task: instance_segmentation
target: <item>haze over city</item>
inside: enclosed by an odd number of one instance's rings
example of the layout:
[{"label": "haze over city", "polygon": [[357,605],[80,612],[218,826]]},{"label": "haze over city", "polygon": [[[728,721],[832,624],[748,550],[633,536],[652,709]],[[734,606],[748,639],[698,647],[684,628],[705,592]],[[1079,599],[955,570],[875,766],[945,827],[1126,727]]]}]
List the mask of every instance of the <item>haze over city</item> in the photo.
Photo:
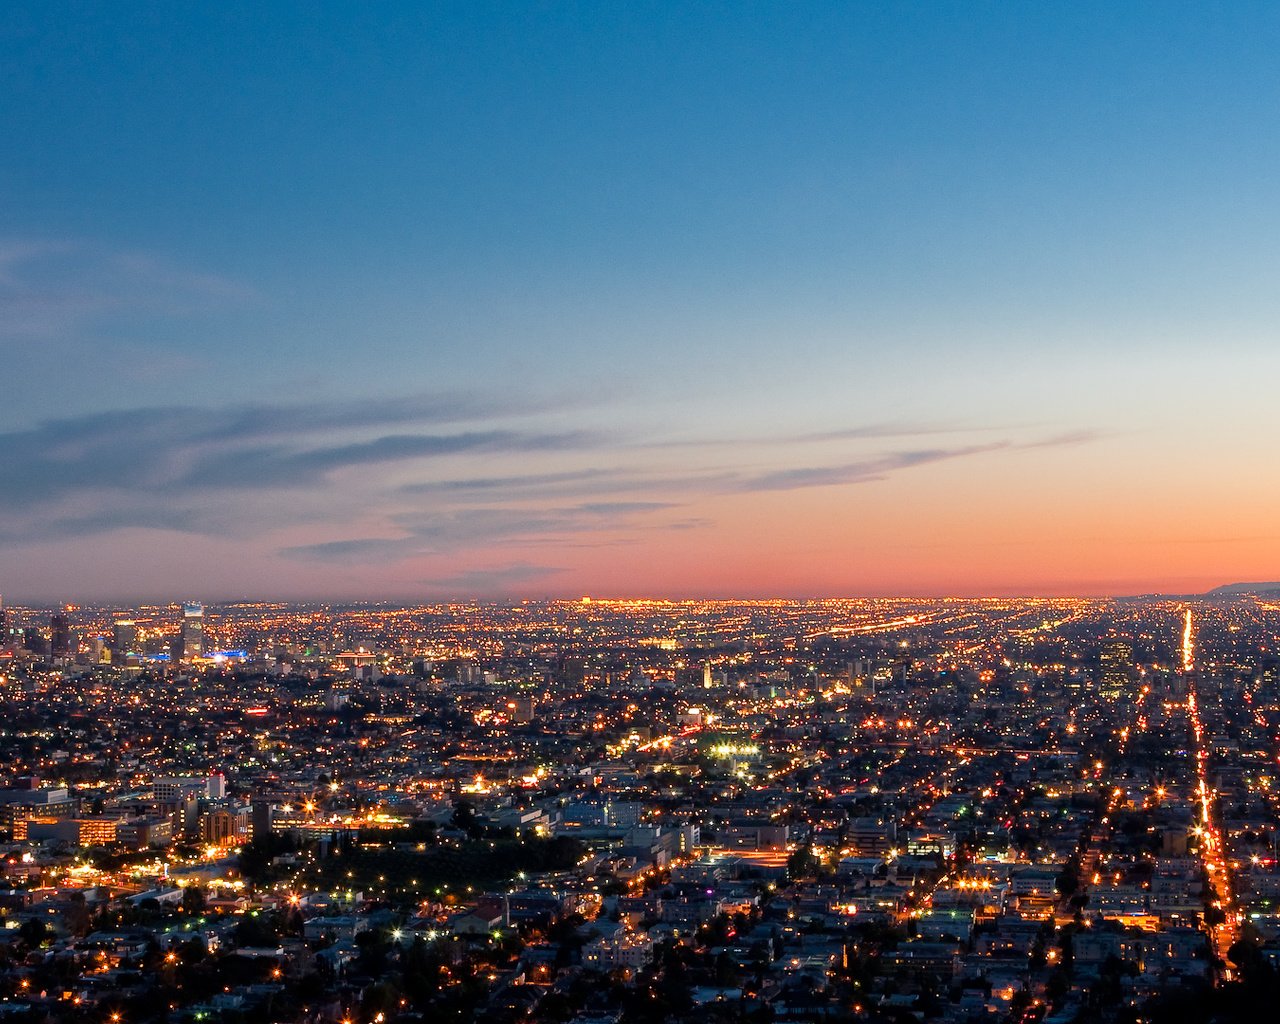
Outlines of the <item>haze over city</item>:
[{"label": "haze over city", "polygon": [[1277,201],[1278,12],[1257,4],[890,5],[446,5],[360,9],[351,4],[134,6],[9,4],[0,27],[0,210],[0,349],[6,386],[0,416],[0,592],[17,601],[631,596],[769,596],[1196,593],[1226,582],[1280,577],[1280,480],[1266,469],[1275,434]]}]

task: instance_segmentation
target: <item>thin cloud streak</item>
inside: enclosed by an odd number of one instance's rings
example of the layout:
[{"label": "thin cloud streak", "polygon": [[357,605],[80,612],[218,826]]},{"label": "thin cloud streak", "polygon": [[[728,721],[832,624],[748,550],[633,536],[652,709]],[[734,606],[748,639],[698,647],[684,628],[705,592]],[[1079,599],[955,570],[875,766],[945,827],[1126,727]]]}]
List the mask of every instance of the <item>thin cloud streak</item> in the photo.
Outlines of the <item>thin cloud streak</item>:
[{"label": "thin cloud streak", "polygon": [[229,306],[240,306],[254,297],[254,290],[239,282],[214,274],[188,270],[141,252],[111,249],[81,241],[16,239],[0,240],[0,338],[12,342],[60,342],[90,324],[114,318],[138,316],[181,316]]},{"label": "thin cloud streak", "polygon": [[524,563],[517,563],[500,567],[471,569],[445,576],[424,580],[424,584],[429,591],[460,596],[488,595],[496,591],[505,592],[511,588],[542,580],[567,572],[568,568]]},{"label": "thin cloud streak", "polygon": [[788,469],[764,474],[742,481],[740,489],[747,491],[785,490],[865,483],[881,480],[893,472],[928,464],[1004,451],[1025,451],[1083,445],[1098,440],[1102,435],[1092,431],[1077,431],[1026,442],[1001,441],[948,449],[929,449],[898,452],[875,458],[836,465]]},{"label": "thin cloud streak", "polygon": [[[607,439],[582,430],[539,431],[528,422],[535,408],[461,393],[412,396],[382,403],[373,411],[359,403],[337,403],[323,406],[247,405],[222,409],[177,406],[147,407],[52,419],[28,428],[0,433],[0,478],[21,483],[0,490],[0,535],[20,544],[98,534],[133,527],[244,537],[261,533],[291,519],[305,522],[320,514],[310,506],[325,506],[330,520],[351,503],[344,490],[333,495],[334,475],[354,469],[372,474],[367,500],[384,500],[387,489],[377,474],[385,467],[483,454],[494,457],[550,457],[575,450],[601,448]],[[424,426],[421,432],[378,433],[379,426]],[[445,425],[474,425],[474,429],[440,430]],[[278,499],[290,492],[288,515]]]},{"label": "thin cloud streak", "polygon": [[941,449],[900,452],[878,458],[831,466],[805,467],[775,471],[743,480],[738,489],[745,491],[779,491],[818,487],[866,483],[881,480],[893,472],[922,465],[989,453],[1012,447],[1007,441],[992,444],[970,446],[953,449]]},{"label": "thin cloud streak", "polygon": [[713,438],[708,437],[646,442],[637,442],[637,447],[661,449],[665,448],[724,449],[802,445],[865,440],[886,440],[902,438],[987,433],[1009,429],[995,425],[975,426],[958,424],[882,422],[851,426],[825,431]]},{"label": "thin cloud streak", "polygon": [[617,478],[620,474],[620,470],[598,469],[480,478],[468,478],[427,482],[406,485],[400,489],[403,494],[433,494],[450,492],[526,490],[561,484]]},{"label": "thin cloud streak", "polygon": [[675,502],[598,502],[544,509],[463,508],[439,513],[412,513],[393,517],[394,526],[407,532],[399,538],[361,538],[287,547],[278,552],[284,557],[296,560],[345,563],[362,559],[385,561],[414,555],[445,554],[482,546],[541,543],[550,540],[561,541],[633,527],[637,518],[679,507]]},{"label": "thin cloud streak", "polygon": [[0,478],[22,481],[22,487],[0,491],[0,506],[38,502],[95,489],[141,492],[161,490],[170,497],[177,491],[222,486],[269,489],[317,479],[333,469],[399,460],[439,457],[468,451],[553,452],[598,445],[600,440],[584,431],[553,433],[506,429],[448,433],[388,434],[364,440],[325,444],[304,440],[319,434],[349,436],[358,429],[410,421],[419,410],[423,421],[440,423],[493,418],[499,409],[470,408],[456,399],[432,422],[430,405],[397,407],[353,423],[349,407],[339,405],[324,411],[296,407],[234,408],[227,414],[206,408],[154,407],[51,420],[30,429],[0,433]]}]

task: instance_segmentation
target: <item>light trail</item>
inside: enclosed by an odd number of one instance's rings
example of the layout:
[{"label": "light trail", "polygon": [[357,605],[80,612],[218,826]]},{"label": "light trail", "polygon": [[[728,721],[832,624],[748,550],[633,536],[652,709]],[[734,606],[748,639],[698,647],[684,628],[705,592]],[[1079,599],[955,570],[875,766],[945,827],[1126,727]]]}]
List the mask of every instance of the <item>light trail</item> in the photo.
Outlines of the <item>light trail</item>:
[{"label": "light trail", "polygon": [[804,640],[813,640],[825,636],[836,636],[873,633],[932,623],[938,618],[939,613],[920,613],[893,620],[855,626],[839,626],[805,634]]},{"label": "light trail", "polygon": [[687,739],[702,731],[702,726],[691,726],[685,728],[676,734],[662,736],[640,745],[635,748],[637,752],[646,752],[650,750],[661,748],[668,748],[675,742]]},{"label": "light trail", "polygon": [[1206,745],[1197,682],[1194,673],[1193,623],[1191,610],[1186,609],[1183,636],[1183,667],[1187,674],[1188,690],[1186,708],[1193,739],[1196,774],[1195,800],[1198,804],[1198,852],[1209,881],[1210,891],[1213,895],[1211,906],[1222,913],[1222,920],[1216,924],[1203,923],[1212,951],[1217,959],[1224,963],[1223,977],[1230,981],[1232,973],[1227,954],[1238,937],[1242,915],[1236,906],[1224,837],[1213,816],[1215,791],[1208,784],[1209,751]]}]

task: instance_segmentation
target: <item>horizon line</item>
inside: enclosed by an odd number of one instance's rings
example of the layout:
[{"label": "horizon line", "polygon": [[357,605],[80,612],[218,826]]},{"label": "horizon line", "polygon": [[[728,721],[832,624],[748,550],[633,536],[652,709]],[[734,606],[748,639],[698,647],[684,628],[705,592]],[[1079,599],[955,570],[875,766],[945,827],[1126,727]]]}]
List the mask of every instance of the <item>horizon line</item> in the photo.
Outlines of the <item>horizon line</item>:
[{"label": "horizon line", "polygon": [[[1046,591],[900,592],[813,595],[759,594],[752,596],[739,595],[605,594],[582,593],[575,595],[456,594],[447,596],[381,597],[329,596],[288,597],[246,596],[203,598],[200,602],[206,607],[245,605],[382,605],[402,608],[449,604],[472,603],[511,606],[522,604],[618,604],[639,603],[679,605],[704,603],[743,604],[785,603],[794,604],[869,601],[951,601],[1037,600],[1094,601],[1207,597],[1219,589],[1256,587],[1280,590],[1280,582],[1255,581],[1220,584],[1207,590],[1152,590],[1116,592]],[[99,609],[110,608],[179,607],[191,599],[122,598],[58,599],[24,597],[6,602],[0,594],[0,609],[46,610],[74,606]],[[1247,591],[1224,596],[1246,596]]]}]

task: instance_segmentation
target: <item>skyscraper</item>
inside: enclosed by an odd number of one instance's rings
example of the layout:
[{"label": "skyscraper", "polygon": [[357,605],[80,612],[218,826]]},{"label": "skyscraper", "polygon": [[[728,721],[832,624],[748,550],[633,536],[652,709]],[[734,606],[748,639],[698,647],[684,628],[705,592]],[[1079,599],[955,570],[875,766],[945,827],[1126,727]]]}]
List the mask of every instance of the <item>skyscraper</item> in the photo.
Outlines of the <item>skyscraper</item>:
[{"label": "skyscraper", "polygon": [[1131,681],[1133,673],[1133,650],[1131,644],[1121,639],[1110,639],[1102,645],[1099,657],[1099,693],[1104,699],[1114,700],[1118,699]]},{"label": "skyscraper", "polygon": [[64,612],[55,612],[51,618],[50,655],[54,658],[65,658],[70,656],[72,643],[69,616]]},{"label": "skyscraper", "polygon": [[137,623],[131,619],[121,619],[115,621],[113,630],[112,649],[116,660],[121,661],[130,653],[138,653],[137,644]]},{"label": "skyscraper", "polygon": [[203,605],[198,603],[186,603],[183,607],[183,616],[180,635],[180,656],[182,661],[190,661],[203,655],[204,649]]}]

